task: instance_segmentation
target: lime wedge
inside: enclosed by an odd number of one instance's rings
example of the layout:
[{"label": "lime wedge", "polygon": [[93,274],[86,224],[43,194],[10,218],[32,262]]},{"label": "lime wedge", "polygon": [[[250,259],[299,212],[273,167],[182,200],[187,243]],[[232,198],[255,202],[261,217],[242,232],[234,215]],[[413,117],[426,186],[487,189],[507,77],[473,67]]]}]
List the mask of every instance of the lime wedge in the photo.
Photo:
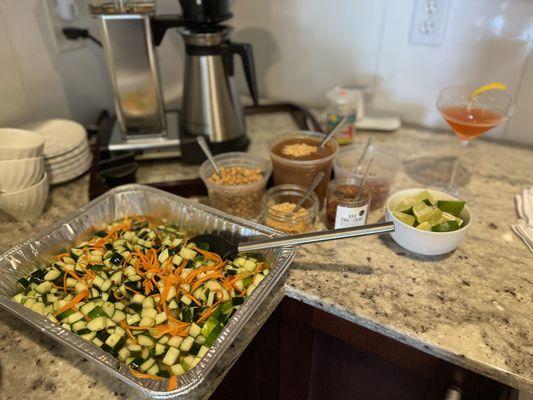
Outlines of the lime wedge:
[{"label": "lime wedge", "polygon": [[413,226],[415,222],[415,217],[411,215],[407,214],[397,211],[393,211],[392,213],[397,219],[406,224],[410,226]]},{"label": "lime wedge", "polygon": [[413,197],[408,197],[401,200],[398,204],[394,209],[394,211],[398,211],[403,213],[412,214],[412,209],[413,205],[418,201]]},{"label": "lime wedge", "polygon": [[507,90],[507,89],[506,85],[501,82],[494,82],[487,84],[478,88],[473,91],[469,97],[469,101],[473,101],[478,95],[484,92],[491,90]]},{"label": "lime wedge", "polygon": [[436,201],[432,195],[426,190],[424,190],[415,196],[416,202],[423,201],[429,206],[430,205],[436,205]]},{"label": "lime wedge", "polygon": [[427,231],[431,231],[432,227],[430,223],[426,221],[416,226],[416,229]]},{"label": "lime wedge", "polygon": [[462,210],[463,210],[465,203],[464,201],[443,200],[439,200],[437,203],[437,207],[444,212],[451,214],[457,217],[458,217]]},{"label": "lime wedge", "polygon": [[443,211],[442,215],[442,219],[441,222],[446,221],[456,221],[459,227],[462,226],[463,222],[464,222],[461,218],[457,217],[456,216],[449,213]]},{"label": "lime wedge", "polygon": [[459,224],[455,221],[444,221],[434,226],[430,229],[434,232],[448,232],[456,230],[459,228]]}]

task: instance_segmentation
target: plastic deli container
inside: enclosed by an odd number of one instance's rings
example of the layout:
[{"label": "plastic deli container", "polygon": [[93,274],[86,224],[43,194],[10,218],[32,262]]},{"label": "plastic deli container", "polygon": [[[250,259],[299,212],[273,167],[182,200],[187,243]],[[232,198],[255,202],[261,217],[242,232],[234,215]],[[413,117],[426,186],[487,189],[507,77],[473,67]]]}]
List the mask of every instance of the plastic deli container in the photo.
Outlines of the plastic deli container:
[{"label": "plastic deli container", "polygon": [[252,316],[281,278],[294,258],[294,248],[285,248],[265,251],[261,253],[270,266],[270,272],[236,312],[205,355],[197,365],[180,377],[178,389],[167,391],[167,380],[156,381],[134,377],[126,366],[100,348],[77,335],[57,325],[45,317],[11,300],[11,296],[21,290],[17,280],[30,274],[42,265],[55,250],[68,245],[90,229],[129,215],[143,215],[165,220],[192,234],[211,233],[222,233],[231,241],[242,242],[279,235],[277,231],[255,223],[236,218],[217,210],[147,186],[133,184],[118,187],[99,197],[69,216],[25,241],[12,247],[0,256],[0,306],[57,341],[90,360],[97,366],[130,386],[135,398],[142,396],[155,399],[187,399],[204,397],[206,389],[202,386],[209,373],[215,369],[230,368],[222,365],[225,353],[247,323],[254,324]]},{"label": "plastic deli container", "polygon": [[355,165],[365,146],[357,144],[349,146],[341,149],[338,154],[333,163],[334,170],[336,178],[355,178],[357,184],[362,179],[366,163],[372,158],[374,159],[365,187],[371,194],[372,201],[370,209],[374,210],[382,208],[387,200],[390,189],[397,172],[401,166],[401,163],[393,152],[379,146],[374,145],[370,145],[361,169],[357,174],[354,170]]},{"label": "plastic deli container", "polygon": [[278,205],[292,205],[297,203],[306,192],[306,188],[302,186],[289,184],[287,185],[281,185],[270,188],[263,197],[262,206],[261,222],[270,227],[284,232],[288,234],[298,234],[312,231],[319,209],[319,203],[318,198],[314,192],[305,200],[300,209],[296,212],[292,213],[292,209],[288,207],[290,211],[281,210],[275,207]]},{"label": "plastic deli container", "polygon": [[238,167],[249,169],[260,169],[262,174],[261,178],[253,182],[245,184],[234,184],[214,183],[210,178],[216,172],[208,160],[203,163],[200,168],[200,176],[208,190],[208,195],[212,206],[233,215],[245,218],[255,218],[260,214],[262,197],[266,189],[266,185],[272,171],[271,163],[267,160],[241,152],[228,152],[214,157],[217,164],[221,169],[225,168]]},{"label": "plastic deli container", "polygon": [[286,144],[294,144],[300,141],[309,145],[318,146],[323,138],[323,134],[314,132],[304,131],[300,131],[293,133],[278,136],[270,145],[270,155],[273,166],[274,185],[293,184],[308,187],[312,182],[316,174],[320,171],[324,172],[325,176],[315,190],[317,196],[322,207],[325,197],[332,170],[332,163],[334,158],[338,151],[338,143],[334,140],[329,140],[325,147],[325,151],[318,153],[318,157],[304,157],[298,158],[285,156],[281,151]]}]

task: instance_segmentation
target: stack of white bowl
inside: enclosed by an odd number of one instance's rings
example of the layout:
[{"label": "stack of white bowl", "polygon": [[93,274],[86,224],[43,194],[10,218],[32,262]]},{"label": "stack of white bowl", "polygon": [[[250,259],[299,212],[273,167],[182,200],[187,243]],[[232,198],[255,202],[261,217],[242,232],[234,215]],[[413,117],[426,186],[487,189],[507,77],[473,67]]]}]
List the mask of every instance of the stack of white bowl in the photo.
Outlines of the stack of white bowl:
[{"label": "stack of white bowl", "polygon": [[0,130],[0,210],[19,220],[30,220],[39,216],[43,211],[49,191],[49,185],[47,175],[45,171],[43,158],[44,140],[40,135],[26,130],[5,128]]},{"label": "stack of white bowl", "polygon": [[80,124],[74,121],[63,119],[51,119],[26,125],[22,128],[41,135],[45,142],[44,149],[44,165],[50,184],[54,185],[69,181],[84,174],[91,166],[92,158],[85,128]]}]

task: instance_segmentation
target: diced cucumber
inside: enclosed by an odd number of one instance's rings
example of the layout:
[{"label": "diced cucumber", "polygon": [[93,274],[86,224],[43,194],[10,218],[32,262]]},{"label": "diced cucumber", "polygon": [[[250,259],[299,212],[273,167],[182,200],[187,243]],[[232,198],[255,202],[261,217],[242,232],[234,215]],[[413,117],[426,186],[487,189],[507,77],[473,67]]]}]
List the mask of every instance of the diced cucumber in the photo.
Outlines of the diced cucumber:
[{"label": "diced cucumber", "polygon": [[184,374],[186,372],[184,368],[183,368],[181,364],[175,364],[170,368],[173,375],[179,376]]},{"label": "diced cucumber", "polygon": [[186,356],[182,358],[181,363],[181,364],[185,371],[187,371],[193,368],[194,361],[194,357],[192,356]]},{"label": "diced cucumber", "polygon": [[126,318],[126,323],[129,325],[133,325],[139,322],[141,319],[140,315],[136,314],[132,314],[134,315],[127,315]]},{"label": "diced cucumber", "polygon": [[189,335],[193,337],[194,338],[200,334],[201,333],[201,329],[197,324],[193,322],[190,326],[189,331]]},{"label": "diced cucumber", "polygon": [[170,366],[174,365],[180,354],[179,350],[173,347],[169,347],[169,348],[162,361],[162,363],[167,365]]},{"label": "diced cucumber", "polygon": [[141,372],[145,372],[149,369],[155,364],[156,360],[152,358],[150,358],[145,361],[145,362],[141,364],[139,369]]},{"label": "diced cucumber", "polygon": [[256,268],[257,264],[254,262],[250,260],[246,260],[244,264],[242,266],[246,271],[253,272]]},{"label": "diced cucumber", "polygon": [[105,343],[97,337],[95,337],[92,341],[92,343],[99,347],[100,347]]},{"label": "diced cucumber", "polygon": [[75,311],[74,313],[69,316],[67,320],[68,322],[68,323],[72,324],[80,320],[84,317],[82,313],[78,311]]},{"label": "diced cucumber", "polygon": [[177,254],[172,257],[172,263],[176,266],[178,266],[182,264],[183,258]]},{"label": "diced cucumber", "polygon": [[155,319],[157,315],[158,314],[156,309],[152,308],[143,308],[141,312],[141,317],[146,317],[150,318]]},{"label": "diced cucumber", "polygon": [[187,336],[183,341],[180,346],[180,350],[186,352],[188,352],[192,346],[194,342],[194,338],[191,336]]},{"label": "diced cucumber", "polygon": [[155,303],[153,298],[151,297],[147,297],[143,300],[142,305],[142,307],[145,308],[152,308],[152,310],[155,306]]},{"label": "diced cucumber", "polygon": [[209,351],[209,347],[202,345],[197,355],[198,357],[203,358],[208,351]]},{"label": "diced cucumber", "polygon": [[167,320],[167,316],[165,312],[164,311],[160,313],[158,313],[155,317],[155,324],[158,325],[166,321]]},{"label": "diced cucumber", "polygon": [[80,307],[80,311],[84,314],[88,315],[96,306],[97,305],[93,302],[89,302]]},{"label": "diced cucumber", "polygon": [[118,352],[118,356],[119,360],[124,361],[128,358],[131,353],[130,352],[126,347],[122,347]]},{"label": "diced cucumber", "polygon": [[179,254],[182,258],[187,259],[193,259],[196,257],[197,253],[197,252],[193,250],[186,247],[182,247]]},{"label": "diced cucumber", "polygon": [[48,271],[45,275],[44,278],[45,281],[53,281],[58,278],[61,274],[61,272],[57,269],[53,268],[49,270]]},{"label": "diced cucumber", "polygon": [[155,345],[155,340],[151,337],[147,335],[143,334],[139,334],[137,337],[137,338],[139,345],[144,346],[150,347],[154,345]]},{"label": "diced cucumber", "polygon": [[159,368],[157,364],[155,364],[145,372],[150,375],[157,375],[159,372]]},{"label": "diced cucumber", "polygon": [[91,332],[81,335],[81,337],[88,341],[92,341],[96,336],[96,332]]},{"label": "diced cucumber", "polygon": [[44,281],[46,282],[43,282],[36,287],[35,290],[36,291],[41,294],[45,294],[49,292],[52,288],[52,283],[48,281]]},{"label": "diced cucumber", "polygon": [[142,317],[139,323],[139,326],[144,326],[151,327],[155,325],[155,319],[148,317]]},{"label": "diced cucumber", "polygon": [[192,301],[188,296],[184,295],[183,295],[180,300],[183,303],[187,305],[189,305],[193,302]]},{"label": "diced cucumber", "polygon": [[104,316],[98,316],[87,323],[87,328],[92,331],[94,332],[102,330],[106,328],[107,324],[107,318]]},{"label": "diced cucumber", "polygon": [[169,257],[169,252],[167,248],[160,253],[158,257],[158,261],[161,263],[164,263]]},{"label": "diced cucumber", "polygon": [[118,334],[119,333],[114,333],[110,335],[105,342],[108,346],[114,349],[115,349],[117,345],[122,339],[122,335]]},{"label": "diced cucumber", "polygon": [[74,332],[78,332],[86,328],[87,323],[83,320],[80,320],[72,324],[72,329]]},{"label": "diced cucumber", "polygon": [[116,309],[112,317],[112,320],[116,323],[118,323],[126,318],[126,314],[123,311]]},{"label": "diced cucumber", "polygon": [[110,318],[112,317],[115,311],[115,306],[112,304],[114,303],[108,302],[107,301],[102,305],[102,309],[106,315]]},{"label": "diced cucumber", "polygon": [[164,344],[157,343],[155,346],[154,353],[156,356],[161,355],[164,353],[165,353],[167,346],[163,345]]},{"label": "diced cucumber", "polygon": [[139,304],[143,304],[143,302],[145,298],[145,296],[141,294],[136,294],[132,297],[131,302],[134,303]]},{"label": "diced cucumber", "polygon": [[174,347],[179,348],[184,338],[179,336],[174,336],[170,338],[167,343],[168,345]]}]

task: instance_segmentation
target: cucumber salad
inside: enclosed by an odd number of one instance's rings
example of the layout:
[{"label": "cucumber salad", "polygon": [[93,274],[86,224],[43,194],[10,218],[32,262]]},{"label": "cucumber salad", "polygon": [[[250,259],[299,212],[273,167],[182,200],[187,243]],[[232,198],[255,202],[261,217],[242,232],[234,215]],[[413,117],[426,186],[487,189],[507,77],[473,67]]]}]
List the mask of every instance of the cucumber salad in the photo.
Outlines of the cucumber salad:
[{"label": "cucumber salad", "polygon": [[168,391],[178,387],[178,377],[196,365],[207,352],[239,307],[269,272],[268,265],[256,256],[238,256],[234,259],[224,261],[203,243],[188,242],[186,234],[176,227],[157,224],[143,217],[135,216],[116,221],[91,234],[89,239],[54,257],[52,261],[33,272],[29,277],[18,280],[24,289],[12,297],[13,300],[46,317],[60,326],[81,336],[127,365],[134,376],[144,379],[168,379]]}]

